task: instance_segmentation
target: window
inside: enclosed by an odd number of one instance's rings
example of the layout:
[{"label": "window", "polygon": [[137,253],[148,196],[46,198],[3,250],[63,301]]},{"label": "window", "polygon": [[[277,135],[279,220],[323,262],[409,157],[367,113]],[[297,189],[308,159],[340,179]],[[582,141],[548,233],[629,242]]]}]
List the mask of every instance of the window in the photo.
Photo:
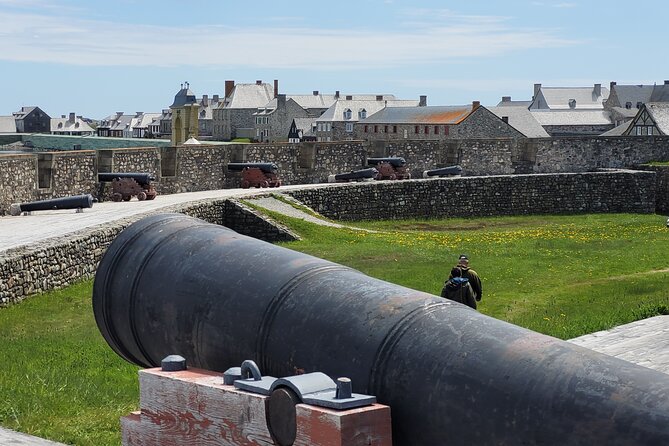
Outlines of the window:
[{"label": "window", "polygon": [[647,127],[648,135],[651,136],[653,135],[653,127],[649,127],[651,126]]},{"label": "window", "polygon": [[353,123],[351,122],[347,123],[346,124],[346,132],[353,132]]},{"label": "window", "polygon": [[419,134],[420,131],[419,126],[416,125],[414,131],[415,129],[415,134]]},{"label": "window", "polygon": [[388,133],[388,127],[389,129],[388,125],[385,125],[384,128],[384,133]]},{"label": "window", "polygon": [[358,118],[361,119],[365,119],[367,117],[367,113],[365,109],[363,108],[364,109],[360,109],[358,113]]},{"label": "window", "polygon": [[449,128],[448,126],[444,126],[444,135],[448,135],[449,133]]},{"label": "window", "polygon": [[434,126],[434,134],[437,135],[439,134],[439,128],[438,126]]},{"label": "window", "polygon": [[318,123],[317,126],[317,131],[320,131],[318,132],[322,131],[322,123]]},{"label": "window", "polygon": [[364,127],[364,133],[368,133],[368,127],[366,124]]},{"label": "window", "polygon": [[350,120],[352,117],[352,111],[350,109],[346,109],[344,112],[344,120]]},{"label": "window", "polygon": [[424,128],[424,132],[427,136],[429,133],[429,126],[425,126]]},{"label": "window", "polygon": [[374,125],[374,133],[378,133],[378,125]]},{"label": "window", "polygon": [[397,133],[397,125],[393,125],[393,133]]},{"label": "window", "polygon": [[406,129],[404,129],[403,135],[405,140],[406,139],[408,138],[408,130]]},{"label": "window", "polygon": [[329,121],[327,124],[326,122],[326,127],[325,131],[330,132],[332,129],[332,125]]}]

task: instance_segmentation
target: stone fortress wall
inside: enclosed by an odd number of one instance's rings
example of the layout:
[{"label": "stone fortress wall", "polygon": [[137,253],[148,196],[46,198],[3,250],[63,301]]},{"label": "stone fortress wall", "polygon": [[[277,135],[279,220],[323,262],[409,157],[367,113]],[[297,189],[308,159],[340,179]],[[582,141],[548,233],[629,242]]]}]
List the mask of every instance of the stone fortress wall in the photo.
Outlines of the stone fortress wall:
[{"label": "stone fortress wall", "polygon": [[[363,168],[366,158],[376,156],[403,156],[415,178],[425,169],[456,164],[463,166],[463,177],[457,178],[359,183],[290,192],[293,197],[329,217],[347,220],[356,219],[476,216],[549,213],[620,212],[667,212],[668,176],[666,167],[646,167],[647,171],[607,171],[602,169],[632,166],[654,160],[669,161],[669,137],[603,138],[599,137],[526,140],[464,140],[441,142],[364,143],[360,141],[329,143],[220,145],[213,146],[169,147],[0,155],[0,215],[7,214],[10,204],[82,193],[105,196],[97,181],[97,172],[122,171],[149,172],[157,178],[155,184],[160,194],[238,187],[239,173],[227,173],[227,163],[245,161],[276,162],[285,184],[324,183],[329,174]],[[122,220],[67,237],[8,251],[0,255],[0,306],[20,301],[24,296],[66,286],[75,280],[92,277],[103,252],[119,231],[129,224],[131,220]],[[187,213],[268,241],[290,240],[295,236],[235,200],[211,200],[207,203],[164,210]],[[282,192],[279,188],[267,192]]]}]

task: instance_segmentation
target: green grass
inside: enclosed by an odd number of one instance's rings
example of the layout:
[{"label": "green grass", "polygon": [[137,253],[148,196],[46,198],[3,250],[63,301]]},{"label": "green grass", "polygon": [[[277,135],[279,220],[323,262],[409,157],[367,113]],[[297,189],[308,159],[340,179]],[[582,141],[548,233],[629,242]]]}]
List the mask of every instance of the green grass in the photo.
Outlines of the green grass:
[{"label": "green grass", "polygon": [[[282,244],[287,247],[351,266],[375,277],[438,295],[444,279],[460,253],[467,253],[483,281],[484,296],[479,308],[482,313],[544,333],[565,339],[651,316],[669,313],[669,231],[662,216],[621,214],[609,215],[506,217],[502,218],[360,222],[350,224],[381,232],[368,232],[319,226],[297,219],[271,214],[302,236],[304,240]],[[91,305],[91,285],[88,281],[60,291],[30,298],[20,304],[0,310],[0,353],[4,359],[0,375],[0,425],[58,441],[80,445],[116,445],[120,443],[119,418],[138,408],[137,369],[120,358],[106,345],[94,322]]]},{"label": "green grass", "polygon": [[138,408],[137,368],[118,357],[108,346],[100,334],[94,321],[91,305],[91,282],[87,281],[56,292],[30,298],[20,304],[0,310],[0,351],[3,358],[0,376],[0,425],[42,437],[78,445],[109,445],[120,444],[120,429],[119,418]]}]

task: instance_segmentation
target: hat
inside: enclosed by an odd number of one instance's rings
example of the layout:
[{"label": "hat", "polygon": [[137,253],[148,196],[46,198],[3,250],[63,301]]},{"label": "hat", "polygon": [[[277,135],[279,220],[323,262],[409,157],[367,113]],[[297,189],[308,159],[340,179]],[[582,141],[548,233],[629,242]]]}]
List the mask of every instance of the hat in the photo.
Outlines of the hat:
[{"label": "hat", "polygon": [[462,254],[459,256],[459,260],[468,260],[468,256],[464,254]]}]

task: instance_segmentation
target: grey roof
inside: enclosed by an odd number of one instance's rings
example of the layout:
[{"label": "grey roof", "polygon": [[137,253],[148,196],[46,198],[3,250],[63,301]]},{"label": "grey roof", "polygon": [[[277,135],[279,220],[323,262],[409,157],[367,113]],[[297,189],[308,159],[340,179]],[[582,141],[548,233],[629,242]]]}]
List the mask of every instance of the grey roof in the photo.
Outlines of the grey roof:
[{"label": "grey roof", "polygon": [[627,121],[612,129],[608,131],[601,134],[600,136],[622,136],[630,126],[632,121]]},{"label": "grey roof", "polygon": [[159,120],[163,113],[142,113],[139,117],[135,116],[131,121],[131,128],[148,128],[152,121]]},{"label": "grey roof", "polygon": [[587,125],[603,125],[612,124],[609,112],[602,110],[553,110],[549,111],[537,110],[531,110],[533,117],[543,126],[564,126]]},{"label": "grey roof", "polygon": [[26,106],[28,107],[23,107],[18,111],[13,113],[14,117],[17,119],[23,119],[31,112],[37,108],[36,106]]},{"label": "grey roof", "polygon": [[505,101],[503,100],[498,103],[496,107],[522,107],[527,108],[532,104],[532,100],[522,101]]},{"label": "grey roof", "polygon": [[247,109],[251,108],[256,109],[264,106],[274,98],[274,87],[268,83],[252,84],[239,83],[241,84],[236,84],[229,97],[225,99],[224,108]]},{"label": "grey roof", "polygon": [[644,105],[651,117],[655,122],[659,130],[665,135],[669,135],[669,103],[665,102],[660,102],[656,103],[648,103]]},{"label": "grey roof", "polygon": [[186,105],[195,104],[197,101],[194,93],[187,87],[181,89],[175,96],[173,104],[169,107],[180,107]]},{"label": "grey roof", "polygon": [[616,106],[611,109],[612,113],[616,116],[622,117],[625,118],[633,118],[637,113],[638,109],[635,107],[628,109],[624,107],[618,107]]},{"label": "grey roof", "polygon": [[295,123],[298,130],[302,130],[302,136],[314,136],[315,134],[313,130],[317,118],[313,117],[307,118],[294,118]]},{"label": "grey roof", "polygon": [[613,88],[616,96],[618,100],[618,104],[611,104],[614,106],[624,107],[627,102],[631,103],[631,105],[636,111],[637,103],[646,103],[651,101],[652,93],[653,95],[654,86],[650,85],[614,85]]},{"label": "grey roof", "polygon": [[[547,104],[549,109],[554,110],[567,110],[571,109],[570,104],[571,99],[576,100],[575,109],[603,109],[603,102],[608,98],[609,94],[608,88],[601,87],[601,95],[596,95],[592,86],[588,87],[541,87],[539,95],[542,95]],[[537,97],[533,103],[537,102]]]},{"label": "grey roof", "polygon": [[367,119],[361,120],[362,123],[369,124],[381,123],[384,124],[457,124],[463,121],[472,111],[472,105],[466,105],[464,106],[412,106],[386,107],[370,116],[369,113]]},{"label": "grey roof", "polygon": [[[419,100],[400,100],[394,99],[385,100],[389,96],[384,95],[382,100],[375,100],[376,96],[370,96],[375,99],[366,99],[362,100],[354,99],[353,100],[339,99],[317,119],[317,121],[356,122],[359,120],[358,115],[359,111],[366,110],[366,116],[369,117],[385,107],[418,107]],[[350,109],[351,111],[351,119],[344,119],[344,111]]]},{"label": "grey roof", "polygon": [[286,98],[288,99],[292,99],[300,106],[305,109],[326,109],[330,107],[337,99],[334,94],[330,95],[318,94],[316,95],[313,94],[309,95],[287,95]]},{"label": "grey roof", "polygon": [[16,127],[15,116],[0,116],[0,133],[16,133],[17,129]]},{"label": "grey roof", "polygon": [[69,118],[51,118],[50,123],[50,132],[66,132],[89,133],[95,133],[95,131],[89,124],[79,117],[77,116],[74,121],[70,121]]},{"label": "grey roof", "polygon": [[500,118],[507,116],[509,125],[510,125],[528,138],[542,138],[550,136],[535,118],[533,112],[531,112],[526,108],[521,106],[517,107],[507,106],[499,106],[497,107],[485,107],[490,111]]},{"label": "grey roof", "polygon": [[654,85],[653,92],[649,101],[647,102],[669,102],[669,84],[665,84],[661,85]]}]

